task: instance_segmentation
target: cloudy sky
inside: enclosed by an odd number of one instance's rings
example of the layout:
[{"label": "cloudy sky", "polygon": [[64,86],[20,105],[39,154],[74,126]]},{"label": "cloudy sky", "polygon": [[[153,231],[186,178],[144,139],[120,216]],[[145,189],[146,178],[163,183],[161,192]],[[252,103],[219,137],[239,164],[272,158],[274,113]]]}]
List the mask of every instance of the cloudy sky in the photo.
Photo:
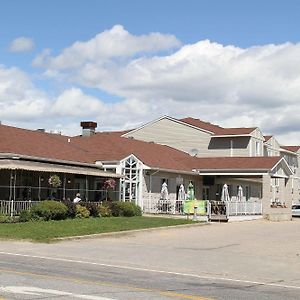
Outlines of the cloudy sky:
[{"label": "cloudy sky", "polygon": [[281,144],[300,144],[300,16],[300,0],[270,1],[163,0],[119,0],[88,0],[82,1],[60,0],[45,1],[31,0],[24,1],[2,0],[0,6],[0,120],[4,124],[34,129],[58,130],[71,135],[80,133],[79,122],[85,120],[98,121],[98,130],[129,129],[164,115],[175,117],[190,116],[228,127],[239,127],[258,126],[266,134],[275,134]]}]

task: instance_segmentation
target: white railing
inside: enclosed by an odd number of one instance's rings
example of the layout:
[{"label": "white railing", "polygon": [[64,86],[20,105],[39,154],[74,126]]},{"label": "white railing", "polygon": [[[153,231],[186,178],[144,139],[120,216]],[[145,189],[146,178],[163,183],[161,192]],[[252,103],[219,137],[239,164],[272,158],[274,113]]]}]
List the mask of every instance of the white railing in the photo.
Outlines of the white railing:
[{"label": "white railing", "polygon": [[226,203],[226,215],[228,216],[247,215],[261,215],[262,213],[262,202],[244,201],[237,201],[233,202],[229,201],[227,202]]},{"label": "white railing", "polygon": [[28,210],[34,205],[40,202],[38,201],[14,201],[0,200],[0,214],[9,215],[19,215],[22,210]]},{"label": "white railing", "polygon": [[183,201],[181,200],[162,200],[158,198],[160,197],[153,197],[150,199],[144,199],[143,202],[143,211],[144,213],[165,214],[183,214]]}]

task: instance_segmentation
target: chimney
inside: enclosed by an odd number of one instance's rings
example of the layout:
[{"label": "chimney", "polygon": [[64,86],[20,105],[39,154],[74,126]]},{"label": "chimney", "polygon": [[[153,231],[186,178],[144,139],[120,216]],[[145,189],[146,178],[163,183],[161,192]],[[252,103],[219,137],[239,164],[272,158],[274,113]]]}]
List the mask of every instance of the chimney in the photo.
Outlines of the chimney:
[{"label": "chimney", "polygon": [[92,121],[84,121],[80,123],[80,124],[82,128],[82,136],[86,137],[93,136],[91,135],[95,134],[95,130],[97,126],[97,123]]}]

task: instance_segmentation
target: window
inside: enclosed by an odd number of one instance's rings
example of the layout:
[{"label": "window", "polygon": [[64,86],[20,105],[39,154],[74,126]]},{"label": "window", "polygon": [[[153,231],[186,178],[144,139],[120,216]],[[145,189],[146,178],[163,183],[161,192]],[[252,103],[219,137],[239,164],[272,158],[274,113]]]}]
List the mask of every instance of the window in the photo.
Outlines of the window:
[{"label": "window", "polygon": [[135,202],[136,204],[138,200],[139,182],[139,176],[141,169],[139,161],[135,158],[135,157],[131,156],[122,162],[122,173],[125,177],[121,179],[121,200],[126,201]]},{"label": "window", "polygon": [[258,141],[256,141],[255,144],[255,152],[256,156],[260,156],[261,152],[260,150],[261,146],[261,143]]}]

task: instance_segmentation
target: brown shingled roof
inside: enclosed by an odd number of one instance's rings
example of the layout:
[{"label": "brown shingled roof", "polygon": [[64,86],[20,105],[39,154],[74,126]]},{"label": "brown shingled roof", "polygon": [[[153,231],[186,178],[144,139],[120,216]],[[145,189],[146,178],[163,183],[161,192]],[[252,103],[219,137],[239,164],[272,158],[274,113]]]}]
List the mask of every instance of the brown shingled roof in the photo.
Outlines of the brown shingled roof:
[{"label": "brown shingled roof", "polygon": [[276,156],[271,157],[225,157],[219,158],[221,157],[207,158],[199,158],[195,163],[195,169],[204,170],[262,170],[268,170],[273,168],[282,158],[282,157]]},{"label": "brown shingled roof", "polygon": [[0,140],[1,138],[0,149],[0,153],[12,153],[22,155],[54,159],[70,161],[76,162],[93,163],[88,151],[80,148],[67,142],[69,137],[37,131],[22,129],[4,125],[0,125]]},{"label": "brown shingled roof", "polygon": [[211,123],[202,121],[198,119],[190,118],[192,117],[187,117],[179,120],[181,121],[188,124],[207,131],[214,133],[218,132],[220,130],[225,129],[218,125],[212,124]]},{"label": "brown shingled roof", "polygon": [[[195,169],[227,170],[262,169],[271,169],[280,159],[280,157],[243,157],[201,158],[193,157],[188,154],[176,149],[170,147],[149,142],[140,141],[130,138],[121,137],[119,132],[105,133],[98,133],[90,137],[82,137],[80,136],[71,138],[66,136],[62,136],[36,131],[21,129],[4,125],[0,125],[0,153],[15,153],[15,154],[77,162],[92,163],[96,161],[118,161],[123,159],[128,155],[133,154],[145,164],[154,169],[178,170],[180,172],[191,172]],[[70,139],[70,144],[67,140]]]},{"label": "brown shingled roof", "polygon": [[234,135],[249,134],[257,128],[258,127],[242,128],[224,128],[218,125],[213,124],[189,117],[187,118],[181,119],[179,120],[188,124],[196,127],[202,129],[212,132],[215,135]]},{"label": "brown shingled roof", "polygon": [[269,141],[273,136],[271,135],[265,135],[264,138],[265,138],[265,142]]},{"label": "brown shingled roof", "polygon": [[282,148],[289,151],[294,152],[296,153],[300,148],[300,146],[281,146],[281,148]]},{"label": "brown shingled roof", "polygon": [[190,155],[168,146],[158,144],[151,142],[147,142],[119,136],[118,134],[105,132],[99,133],[90,137],[76,137],[71,140],[71,143],[78,145],[80,148],[87,149],[95,160],[104,161],[118,161],[123,159],[131,154],[133,154],[145,164],[153,168],[158,168],[178,170],[191,172],[193,168],[190,162],[194,159]]},{"label": "brown shingled roof", "polygon": [[246,128],[242,127],[244,128],[224,128],[219,130],[215,132],[215,135],[242,135],[246,134],[247,135],[254,131],[257,127],[252,127]]}]

